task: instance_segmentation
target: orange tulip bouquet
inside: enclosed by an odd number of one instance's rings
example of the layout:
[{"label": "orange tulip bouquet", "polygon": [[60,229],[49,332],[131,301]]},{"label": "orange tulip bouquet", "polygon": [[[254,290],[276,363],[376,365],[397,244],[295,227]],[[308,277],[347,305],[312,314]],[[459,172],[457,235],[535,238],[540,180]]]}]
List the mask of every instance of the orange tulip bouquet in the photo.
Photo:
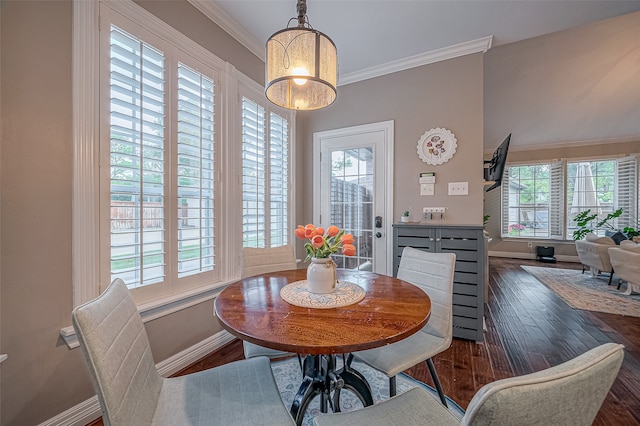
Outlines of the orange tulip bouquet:
[{"label": "orange tulip bouquet", "polygon": [[357,248],[353,245],[354,239],[353,235],[342,230],[335,226],[329,226],[326,230],[322,227],[317,227],[311,224],[305,226],[299,225],[294,232],[297,238],[310,240],[305,244],[306,254],[305,262],[312,258],[329,258],[331,254],[337,253],[341,247],[343,256],[354,256]]}]

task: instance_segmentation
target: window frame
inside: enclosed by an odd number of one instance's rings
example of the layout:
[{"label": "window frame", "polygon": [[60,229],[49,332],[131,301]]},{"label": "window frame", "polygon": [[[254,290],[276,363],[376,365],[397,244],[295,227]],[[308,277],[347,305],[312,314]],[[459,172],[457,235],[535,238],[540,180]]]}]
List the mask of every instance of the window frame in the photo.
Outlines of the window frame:
[{"label": "window frame", "polygon": [[[271,144],[271,114],[276,114],[288,121],[288,138],[287,167],[288,171],[287,200],[287,221],[288,229],[284,230],[286,234],[286,244],[293,244],[293,227],[294,209],[295,179],[292,178],[295,172],[294,158],[295,148],[293,141],[295,129],[295,112],[281,108],[268,102],[261,91],[258,91],[256,86],[250,87],[247,81],[243,81],[239,84],[238,93],[240,118],[238,124],[239,140],[242,141],[242,123],[243,97],[264,109],[265,121],[265,150],[267,157],[270,151],[268,148]],[[269,158],[265,164],[266,171],[264,180],[266,189],[265,210],[270,210],[271,190],[271,163]],[[272,243],[271,215],[267,211],[265,215],[267,219],[265,233],[265,245],[259,247],[275,247]],[[243,179],[244,173],[242,160],[243,152],[242,142],[240,145],[239,149],[241,160],[240,167],[240,198],[244,212],[244,190]],[[241,227],[242,231],[241,245],[244,246],[244,238],[243,219],[241,218]]]},{"label": "window frame", "polygon": [[[231,212],[241,208],[241,198],[237,196],[239,188],[238,179],[240,158],[233,142],[238,139],[237,124],[239,120],[237,93],[239,82],[264,97],[261,86],[172,27],[131,1],[111,2],[107,1],[89,2],[82,0],[73,0],[73,61],[72,65],[73,81],[73,191],[72,220],[72,266],[73,308],[96,298],[100,294],[101,261],[99,255],[100,237],[99,174],[99,149],[95,141],[99,139],[100,119],[99,113],[100,92],[97,84],[100,67],[99,55],[101,22],[100,9],[105,6],[161,37],[167,39],[179,49],[202,61],[210,61],[219,67],[221,85],[226,87],[220,94],[220,143],[219,151],[225,167],[216,171],[216,178],[226,183],[222,188],[220,200],[230,207],[221,209],[216,244],[229,255],[216,261],[222,272],[219,282],[197,287],[177,294],[169,294],[137,304],[144,321],[158,318],[214,298],[224,286],[238,278],[240,273],[239,255],[243,241],[233,229],[241,229],[241,221]],[[290,158],[292,164],[295,153],[295,112],[290,117]],[[290,186],[290,217],[294,217],[295,196],[294,169],[291,163]],[[59,332],[71,347],[77,346],[72,327],[65,327]]]},{"label": "window frame", "polygon": [[[551,239],[552,229],[551,223],[552,199],[551,189],[553,186],[552,178],[553,172],[553,162],[536,162],[532,163],[510,164],[505,168],[501,190],[501,234],[502,238],[529,239]],[[510,235],[510,228],[512,225],[509,220],[510,215],[509,213],[512,208],[516,208],[519,210],[522,208],[519,203],[514,207],[510,206],[509,199],[510,192],[509,187],[511,179],[511,167],[535,167],[537,166],[548,166],[548,173],[549,191],[546,204],[548,213],[547,235],[543,236],[519,235]],[[534,207],[534,213],[538,208]]]},{"label": "window frame", "polygon": [[[640,200],[640,189],[638,172],[640,168],[639,160],[640,154],[633,153],[628,155],[588,157],[583,157],[549,161],[521,162],[508,163],[505,169],[501,192],[500,206],[501,212],[501,238],[508,240],[559,240],[568,242],[573,240],[567,229],[567,222],[569,205],[567,198],[568,163],[607,161],[616,161],[615,181],[614,210],[620,207],[624,209],[623,214],[618,220],[618,227],[631,226],[636,226],[632,219],[637,218]],[[549,228],[550,232],[548,237],[522,236],[508,236],[508,216],[509,204],[508,199],[509,173],[511,167],[536,165],[548,164],[550,168],[550,195]],[[623,173],[619,170],[623,165]],[[620,179],[625,179],[621,184]]]}]

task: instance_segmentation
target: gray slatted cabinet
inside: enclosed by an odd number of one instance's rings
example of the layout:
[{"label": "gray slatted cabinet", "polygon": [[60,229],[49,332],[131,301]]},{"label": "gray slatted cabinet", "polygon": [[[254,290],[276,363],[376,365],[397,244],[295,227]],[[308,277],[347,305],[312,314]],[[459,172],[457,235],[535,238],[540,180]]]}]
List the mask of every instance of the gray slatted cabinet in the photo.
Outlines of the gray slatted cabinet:
[{"label": "gray slatted cabinet", "polygon": [[393,273],[396,277],[403,249],[408,246],[418,249],[432,252],[455,253],[456,257],[453,292],[453,336],[479,342],[483,340],[483,330],[485,271],[486,251],[482,226],[403,224],[393,224],[393,245]]}]

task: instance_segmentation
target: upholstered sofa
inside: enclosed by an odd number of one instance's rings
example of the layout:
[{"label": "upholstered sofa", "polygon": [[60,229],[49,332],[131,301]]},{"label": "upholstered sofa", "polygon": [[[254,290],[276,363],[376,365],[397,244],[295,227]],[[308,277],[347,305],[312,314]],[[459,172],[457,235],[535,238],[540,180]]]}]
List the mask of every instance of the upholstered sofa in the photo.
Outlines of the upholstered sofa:
[{"label": "upholstered sofa", "polygon": [[625,294],[631,294],[632,291],[640,293],[640,245],[628,240],[621,242],[620,246],[609,247],[608,252],[613,269],[617,278],[627,282],[627,288]]},{"label": "upholstered sofa", "polygon": [[593,233],[589,233],[584,240],[580,240],[576,241],[576,249],[579,259],[583,266],[583,273],[586,266],[590,269],[594,276],[596,276],[603,272],[609,273],[609,284],[611,284],[612,272],[613,269],[611,263],[608,250],[611,246],[616,247],[614,240],[610,237],[599,237]]}]

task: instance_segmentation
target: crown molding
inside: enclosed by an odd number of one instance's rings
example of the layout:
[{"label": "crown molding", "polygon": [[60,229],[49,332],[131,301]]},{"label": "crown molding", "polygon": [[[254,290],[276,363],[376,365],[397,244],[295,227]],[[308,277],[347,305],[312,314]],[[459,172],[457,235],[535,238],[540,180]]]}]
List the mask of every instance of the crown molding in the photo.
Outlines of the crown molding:
[{"label": "crown molding", "polygon": [[[373,67],[339,76],[338,86],[344,85],[416,67],[474,53],[485,52],[491,48],[493,35],[486,37],[435,50]],[[265,46],[253,37],[230,16],[212,1],[204,0],[186,0],[260,59],[265,62]]]},{"label": "crown molding", "polygon": [[[605,145],[640,141],[640,136],[630,136],[626,137],[622,137],[605,139],[595,139],[571,141],[554,142],[542,144],[529,144],[522,146],[510,146],[509,150],[513,152],[524,151],[544,150],[564,148],[579,147],[593,145]],[[483,150],[483,154],[490,157],[497,147],[495,148],[486,148]]]},{"label": "crown molding", "polygon": [[186,0],[191,4],[245,47],[261,60],[265,62],[265,45],[258,41],[217,5],[213,1],[205,0]]},{"label": "crown molding", "polygon": [[466,55],[480,52],[484,53],[491,48],[493,36],[491,35],[486,37],[423,53],[372,67],[359,71],[346,74],[339,77],[338,85],[341,86],[409,69]]}]

